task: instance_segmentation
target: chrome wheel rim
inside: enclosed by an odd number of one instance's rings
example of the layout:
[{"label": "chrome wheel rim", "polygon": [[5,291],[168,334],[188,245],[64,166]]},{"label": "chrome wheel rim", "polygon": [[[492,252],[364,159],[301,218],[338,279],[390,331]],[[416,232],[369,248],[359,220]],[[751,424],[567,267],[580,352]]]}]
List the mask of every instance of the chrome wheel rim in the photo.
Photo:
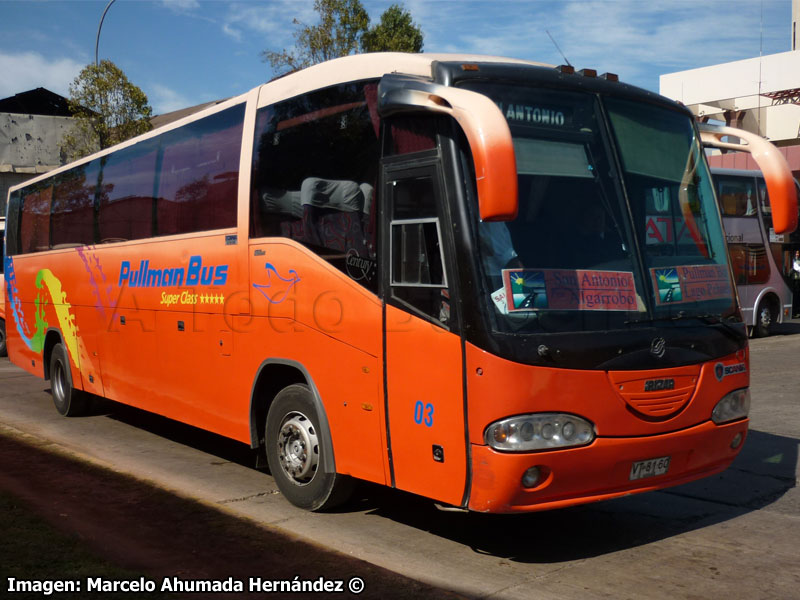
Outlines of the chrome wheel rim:
[{"label": "chrome wheel rim", "polygon": [[769,327],[771,323],[772,319],[771,314],[769,307],[763,307],[759,314],[759,319],[761,327]]},{"label": "chrome wheel rim", "polygon": [[59,404],[63,404],[65,400],[65,392],[66,386],[64,369],[60,362],[56,362],[53,375],[52,376],[52,388],[55,399]]},{"label": "chrome wheel rim", "polygon": [[302,413],[294,412],[286,415],[282,423],[277,438],[279,463],[286,476],[297,485],[306,485],[314,478],[319,462],[319,441],[313,423]]}]

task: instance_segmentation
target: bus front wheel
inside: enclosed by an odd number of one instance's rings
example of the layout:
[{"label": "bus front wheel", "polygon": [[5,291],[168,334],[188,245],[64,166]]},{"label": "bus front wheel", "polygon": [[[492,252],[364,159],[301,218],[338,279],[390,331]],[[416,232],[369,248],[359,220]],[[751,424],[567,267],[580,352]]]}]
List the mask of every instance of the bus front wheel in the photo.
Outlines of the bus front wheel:
[{"label": "bus front wheel", "polygon": [[88,397],[83,391],[74,389],[71,370],[67,353],[65,348],[61,343],[57,343],[53,348],[50,361],[50,373],[51,387],[54,404],[60,415],[68,417],[79,416],[85,413],[88,407]]},{"label": "bus front wheel", "polygon": [[760,301],[757,309],[756,320],[753,331],[754,337],[766,337],[769,335],[771,326],[775,321],[777,313],[776,312],[772,302],[769,298],[765,298]]},{"label": "bus front wheel", "polygon": [[324,468],[326,447],[324,436],[328,434],[320,426],[320,421],[311,391],[304,384],[295,384],[287,387],[277,394],[268,411],[265,434],[267,460],[272,474],[281,493],[295,506],[314,511],[332,508],[346,501],[352,492],[353,479],[334,472],[326,472]]}]

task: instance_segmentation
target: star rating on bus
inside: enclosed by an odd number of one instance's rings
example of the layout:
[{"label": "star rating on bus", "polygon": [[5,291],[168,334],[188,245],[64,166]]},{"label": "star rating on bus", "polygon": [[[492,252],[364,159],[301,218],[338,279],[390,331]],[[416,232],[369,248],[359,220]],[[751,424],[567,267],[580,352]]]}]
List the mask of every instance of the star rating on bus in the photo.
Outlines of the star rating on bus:
[{"label": "star rating on bus", "polygon": [[225,299],[224,294],[220,293],[221,294],[200,294],[199,296],[200,304],[224,304]]}]

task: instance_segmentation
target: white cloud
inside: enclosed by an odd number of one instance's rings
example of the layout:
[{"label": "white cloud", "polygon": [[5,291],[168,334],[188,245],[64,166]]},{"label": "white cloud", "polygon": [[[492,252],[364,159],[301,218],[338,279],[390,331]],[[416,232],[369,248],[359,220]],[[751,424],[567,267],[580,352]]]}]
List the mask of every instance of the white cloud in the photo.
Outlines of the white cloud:
[{"label": "white cloud", "polygon": [[171,112],[189,107],[197,104],[200,102],[192,100],[168,87],[160,84],[154,84],[149,86],[148,98],[149,102],[153,109],[153,114],[157,115]]},{"label": "white cloud", "polygon": [[69,85],[78,75],[80,71],[85,65],[71,58],[47,58],[36,52],[10,53],[5,51],[0,51],[0,98],[8,97],[22,92],[41,87],[62,95],[68,96]]},{"label": "white cloud", "polygon": [[317,22],[318,16],[314,10],[312,0],[276,0],[265,4],[241,3],[231,3],[227,14],[224,18],[223,31],[238,41],[242,40],[242,32],[246,31],[264,36],[264,45],[277,49],[292,43],[292,33],[297,29],[293,23],[294,19],[306,24],[313,24]]},{"label": "white cloud", "polygon": [[200,4],[198,0],[162,0],[162,4],[174,12],[179,13],[189,12],[200,7]]}]

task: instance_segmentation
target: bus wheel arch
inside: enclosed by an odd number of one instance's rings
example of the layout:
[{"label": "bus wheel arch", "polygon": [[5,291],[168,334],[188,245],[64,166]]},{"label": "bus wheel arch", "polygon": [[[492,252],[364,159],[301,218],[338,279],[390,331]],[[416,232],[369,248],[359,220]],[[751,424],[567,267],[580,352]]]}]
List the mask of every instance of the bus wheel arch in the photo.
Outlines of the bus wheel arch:
[{"label": "bus wheel arch", "polygon": [[[325,410],[315,385],[307,370],[294,360],[271,359],[263,362],[254,381],[250,413],[251,447],[263,447],[272,474],[280,490],[292,504],[310,510],[325,510],[345,502],[350,495],[353,485],[352,479],[336,472],[332,440]],[[296,456],[293,470],[286,465],[291,459],[282,458],[278,449],[279,445],[308,443],[311,439],[318,444],[317,457],[307,456],[308,464],[302,466],[303,458]]]},{"label": "bus wheel arch", "polygon": [[780,307],[778,298],[773,294],[767,293],[758,302],[754,317],[754,322],[752,331],[753,337],[765,337],[769,335],[771,326],[776,323],[780,313]]}]

